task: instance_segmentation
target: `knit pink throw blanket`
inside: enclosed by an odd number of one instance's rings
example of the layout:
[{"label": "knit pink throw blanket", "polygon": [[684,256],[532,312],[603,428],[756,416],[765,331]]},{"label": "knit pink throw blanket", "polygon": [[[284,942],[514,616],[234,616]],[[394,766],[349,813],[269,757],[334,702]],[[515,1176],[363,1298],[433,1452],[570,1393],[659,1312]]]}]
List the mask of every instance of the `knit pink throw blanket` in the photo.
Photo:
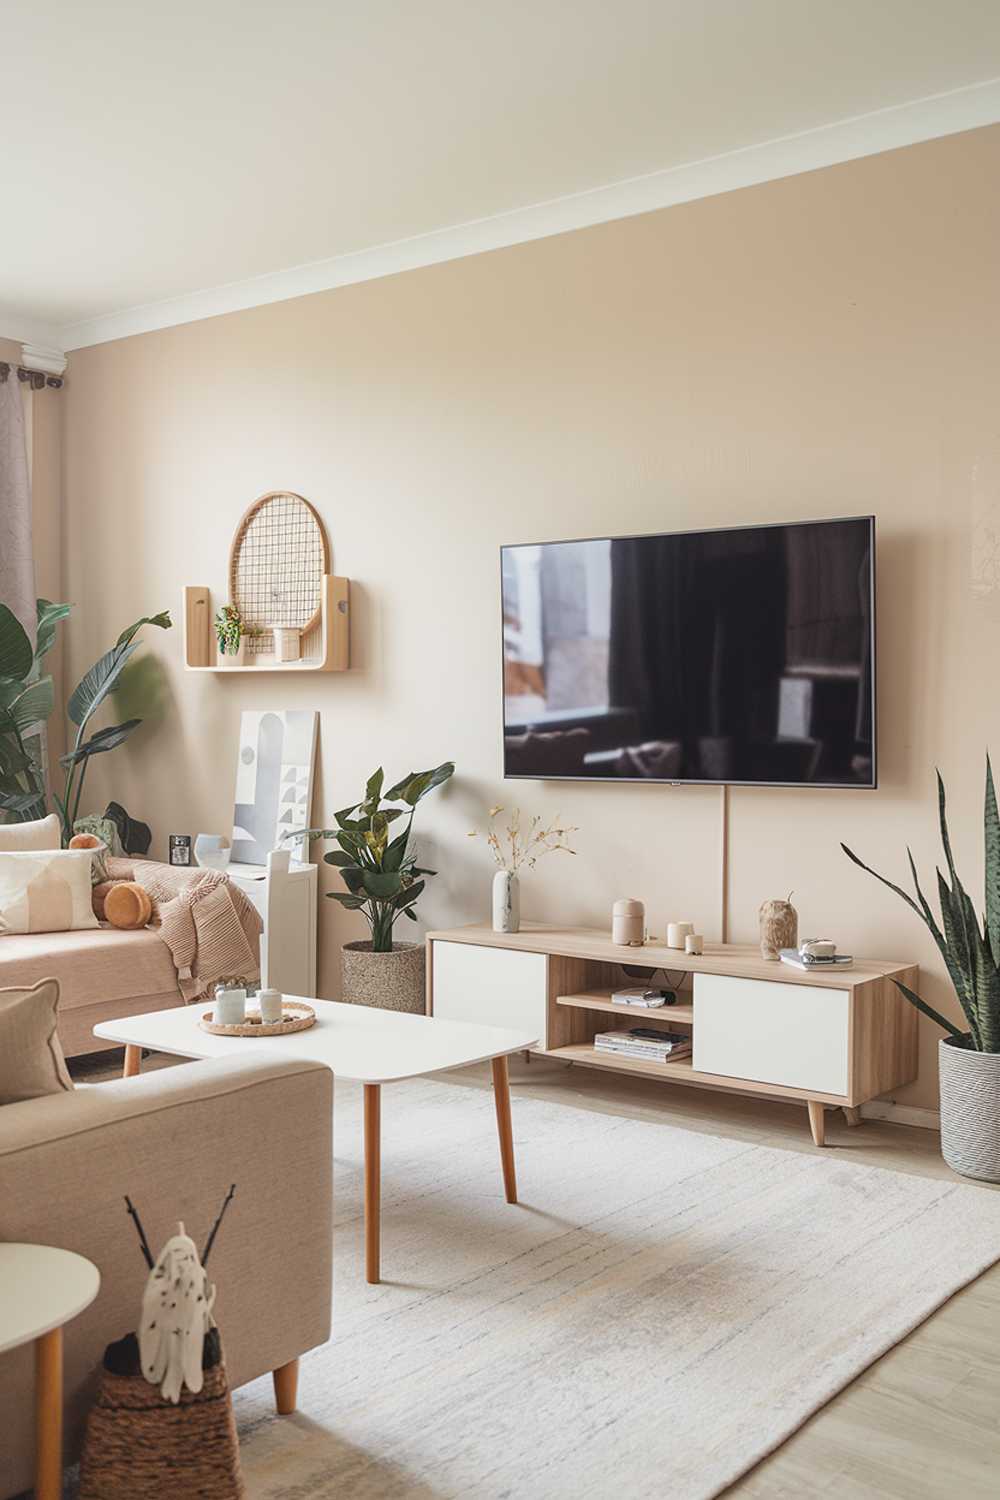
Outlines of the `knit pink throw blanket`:
[{"label": "knit pink throw blanket", "polygon": [[177,971],[179,992],[187,1002],[205,997],[220,979],[238,977],[255,982],[260,979],[260,939],[263,923],[251,900],[221,872],[204,869],[181,868],[151,861],[109,858],[108,871],[111,880],[133,880],[147,891],[154,907],[151,925],[169,948]]}]

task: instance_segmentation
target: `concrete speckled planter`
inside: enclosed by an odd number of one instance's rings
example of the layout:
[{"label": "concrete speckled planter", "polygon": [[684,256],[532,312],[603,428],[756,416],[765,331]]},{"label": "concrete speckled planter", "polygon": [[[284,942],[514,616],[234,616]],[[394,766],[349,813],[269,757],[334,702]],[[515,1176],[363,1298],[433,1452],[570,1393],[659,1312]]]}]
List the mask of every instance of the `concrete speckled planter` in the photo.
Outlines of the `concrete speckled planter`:
[{"label": "concrete speckled planter", "polygon": [[356,941],[343,945],[342,954],[343,1000],[349,1003],[420,1014],[425,1013],[425,950],[422,944],[396,942],[391,952],[374,952],[371,941]]}]

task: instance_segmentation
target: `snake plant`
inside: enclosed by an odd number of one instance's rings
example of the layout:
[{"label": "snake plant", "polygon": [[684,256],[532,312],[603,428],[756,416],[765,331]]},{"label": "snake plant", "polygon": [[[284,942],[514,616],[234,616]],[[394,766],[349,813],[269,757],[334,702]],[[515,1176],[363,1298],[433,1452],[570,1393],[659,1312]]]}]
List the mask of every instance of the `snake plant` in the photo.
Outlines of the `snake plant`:
[{"label": "snake plant", "polygon": [[1000,820],[991,765],[987,755],[984,815],[985,857],[985,910],[981,924],[955,869],[947,823],[945,786],[939,772],[937,778],[941,838],[951,883],[936,869],[942,922],[940,927],[920,885],[911,851],[907,850],[917,901],[904,890],[863,863],[846,845],[840,845],[851,860],[900,896],[925,923],[939,949],[968,1024],[967,1033],[941,1015],[905,984],[893,981],[911,1003],[950,1034],[961,1045],[984,1053],[1000,1053]]}]

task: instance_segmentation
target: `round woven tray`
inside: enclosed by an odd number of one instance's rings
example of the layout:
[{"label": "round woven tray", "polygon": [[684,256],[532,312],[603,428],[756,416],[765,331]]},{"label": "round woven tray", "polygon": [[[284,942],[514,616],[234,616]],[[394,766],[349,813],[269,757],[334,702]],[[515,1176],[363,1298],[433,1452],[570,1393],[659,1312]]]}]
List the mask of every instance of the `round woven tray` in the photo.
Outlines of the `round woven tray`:
[{"label": "round woven tray", "polygon": [[212,1034],[225,1036],[260,1037],[278,1036],[308,1029],[316,1022],[316,1015],[313,1008],[304,1003],[285,1001],[282,1008],[285,1018],[280,1022],[264,1024],[260,1021],[260,1011],[249,1013],[243,1023],[228,1025],[216,1024],[212,1018],[212,1012],[205,1012],[199,1023],[202,1029]]}]

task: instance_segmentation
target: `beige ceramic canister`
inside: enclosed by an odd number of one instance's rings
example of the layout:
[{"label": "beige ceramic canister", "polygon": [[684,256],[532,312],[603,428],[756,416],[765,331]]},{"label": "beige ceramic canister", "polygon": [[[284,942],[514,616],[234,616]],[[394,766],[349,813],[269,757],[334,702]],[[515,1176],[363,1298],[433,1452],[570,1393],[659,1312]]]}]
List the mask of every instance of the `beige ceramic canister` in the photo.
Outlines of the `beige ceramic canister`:
[{"label": "beige ceramic canister", "polygon": [[614,902],[612,916],[612,941],[615,945],[636,947],[643,945],[644,939],[645,916],[644,903],[640,900],[633,898],[622,898]]}]

